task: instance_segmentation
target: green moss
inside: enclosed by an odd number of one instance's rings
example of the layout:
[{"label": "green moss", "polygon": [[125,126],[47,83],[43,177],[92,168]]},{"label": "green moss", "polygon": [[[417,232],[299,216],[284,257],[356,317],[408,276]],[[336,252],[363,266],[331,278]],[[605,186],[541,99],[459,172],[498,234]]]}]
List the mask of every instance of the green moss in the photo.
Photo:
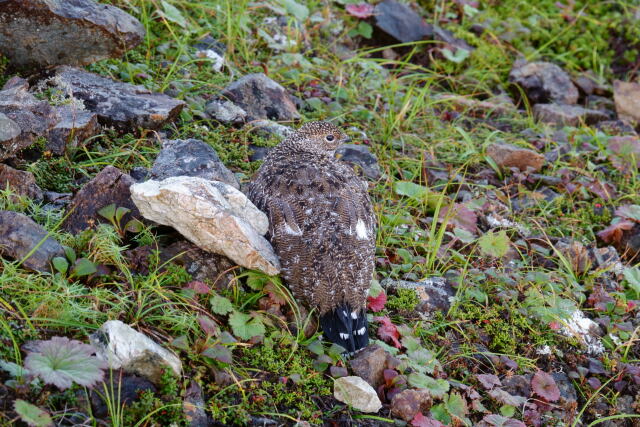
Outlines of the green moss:
[{"label": "green moss", "polygon": [[390,295],[385,306],[387,309],[396,311],[401,312],[410,312],[414,310],[417,305],[420,301],[415,291],[411,289],[403,289],[399,288],[396,295]]},{"label": "green moss", "polygon": [[[247,366],[252,378],[243,383],[243,393],[235,387],[225,388],[212,384],[209,391],[217,396],[209,401],[208,407],[215,419],[224,423],[241,423],[248,421],[247,414],[255,415],[262,413],[280,413],[312,422],[321,422],[322,412],[313,397],[331,396],[331,381],[313,369],[313,361],[306,351],[294,350],[290,347],[279,342],[272,342],[268,337],[263,345],[249,348],[239,349],[238,359],[242,365]],[[260,371],[253,371],[253,366]]]}]

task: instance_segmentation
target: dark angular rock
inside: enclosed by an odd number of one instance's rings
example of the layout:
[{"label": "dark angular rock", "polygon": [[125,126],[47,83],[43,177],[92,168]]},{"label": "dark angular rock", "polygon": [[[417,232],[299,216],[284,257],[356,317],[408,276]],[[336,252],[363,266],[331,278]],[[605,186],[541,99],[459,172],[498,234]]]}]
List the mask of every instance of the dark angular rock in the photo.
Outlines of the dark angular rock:
[{"label": "dark angular rock", "polygon": [[262,73],[256,73],[244,76],[226,87],[222,93],[222,95],[230,100],[246,112],[248,121],[263,119],[282,121],[288,121],[300,118],[293,97],[287,93],[286,89]]},{"label": "dark angular rock", "polygon": [[249,156],[249,160],[253,162],[254,161],[263,160],[267,155],[271,148],[267,147],[261,147],[253,145],[250,145],[249,148],[251,150],[251,154]]},{"label": "dark angular rock", "polygon": [[135,182],[131,177],[112,166],[107,166],[82,188],[74,197],[67,211],[70,212],[61,227],[71,233],[76,234],[86,229],[91,228],[101,222],[108,221],[96,212],[109,204],[114,204],[118,207],[124,207],[132,210],[124,216],[121,222],[122,226],[133,218],[141,219],[141,215],[131,199],[129,188]]},{"label": "dark angular rock", "polygon": [[0,253],[15,260],[21,260],[33,250],[33,253],[21,265],[28,269],[41,272],[50,272],[50,262],[53,257],[64,255],[64,251],[61,245],[51,237],[47,237],[48,233],[44,228],[25,215],[16,212],[8,211],[0,211]]},{"label": "dark angular rock", "polygon": [[354,165],[361,169],[365,177],[375,180],[381,178],[381,173],[377,159],[370,151],[369,147],[364,145],[348,144],[344,144],[336,150],[336,156],[342,161],[351,165]]},{"label": "dark angular rock", "polygon": [[0,189],[3,190],[7,188],[7,186],[16,194],[20,196],[25,196],[34,200],[39,201],[43,199],[43,193],[39,186],[38,186],[32,173],[15,169],[5,164],[0,164]]},{"label": "dark angular rock", "polygon": [[31,145],[37,137],[47,135],[50,129],[54,127],[60,120],[57,111],[46,102],[38,100],[28,91],[29,86],[26,80],[15,77],[8,81],[0,92],[0,160],[12,157],[21,150]]},{"label": "dark angular rock", "polygon": [[236,264],[223,255],[216,254],[202,250],[195,245],[185,240],[179,240],[162,249],[160,255],[161,262],[164,263],[170,260],[184,267],[194,280],[205,281],[215,284],[215,287],[219,289],[225,289],[233,278],[233,274],[229,273]]},{"label": "dark angular rock", "polygon": [[525,375],[515,375],[506,377],[502,379],[503,389],[511,395],[522,396],[527,398],[531,397],[532,391],[531,386],[531,382],[532,374],[527,374]]},{"label": "dark angular rock", "polygon": [[509,80],[523,88],[532,104],[543,103],[575,104],[578,99],[578,91],[572,82],[568,74],[557,65],[547,62],[535,62],[527,63],[523,61],[516,61],[509,75]]},{"label": "dark angular rock", "polygon": [[576,407],[578,398],[576,390],[572,382],[567,375],[563,372],[555,372],[551,374],[551,375],[555,381],[560,391],[560,401],[565,407],[570,406]]},{"label": "dark angular rock", "polygon": [[434,38],[434,29],[432,25],[426,23],[423,18],[408,6],[393,0],[387,0],[376,5],[374,13],[377,27],[397,42],[405,43]]},{"label": "dark angular rock", "polygon": [[139,166],[132,168],[129,173],[130,176],[137,182],[142,182],[146,180],[149,174],[149,170],[144,167]]},{"label": "dark angular rock", "polygon": [[57,109],[60,120],[48,134],[48,141],[46,146],[48,150],[57,155],[62,155],[66,152],[68,148],[76,148],[81,143],[93,136],[99,133],[100,129],[98,122],[98,117],[95,113],[67,106],[62,106]]},{"label": "dark angular rock", "polygon": [[49,84],[56,85],[62,89],[69,89],[74,98],[83,101],[86,110],[96,113],[101,124],[114,127],[119,130],[124,131],[135,129],[139,127],[146,129],[158,129],[168,122],[174,120],[186,104],[182,101],[174,99],[166,95],[152,92],[141,86],[119,82],[73,67],[64,66],[56,69],[54,78],[49,80]]},{"label": "dark angular rock", "polygon": [[8,58],[11,64],[17,68],[38,69],[58,65],[85,65],[104,59],[118,57],[141,42],[145,34],[144,28],[139,21],[117,7],[98,3],[92,0],[0,0],[0,52]]},{"label": "dark angular rock", "polygon": [[107,403],[103,397],[105,394],[105,386],[107,389],[107,396],[119,396],[118,404],[127,406],[140,400],[141,393],[145,391],[150,391],[154,393],[157,391],[156,387],[148,380],[142,377],[135,375],[122,374],[117,371],[106,375],[107,380],[102,383],[97,385],[91,393],[90,397],[93,415],[97,417],[103,418],[109,415]]},{"label": "dark angular rock", "polygon": [[207,427],[213,424],[208,418],[205,411],[206,405],[202,389],[200,385],[195,380],[191,380],[190,384],[185,393],[183,400],[183,411],[188,427]]},{"label": "dark angular rock", "polygon": [[235,176],[222,162],[213,148],[201,140],[193,139],[186,140],[167,140],[163,142],[163,148],[156,159],[148,177],[151,179],[160,181],[170,177],[179,176],[185,176],[198,177],[215,181],[222,181],[236,188],[240,187],[238,180]]},{"label": "dark angular rock", "polygon": [[363,379],[373,387],[377,389],[380,385],[384,383],[383,373],[389,353],[377,345],[373,344],[358,352],[350,362],[350,366],[355,375],[360,377]]},{"label": "dark angular rock", "polygon": [[598,110],[584,108],[576,105],[556,104],[536,104],[533,108],[534,115],[537,120],[547,123],[558,125],[576,127],[582,123],[591,124],[610,119],[609,115],[602,111]]}]

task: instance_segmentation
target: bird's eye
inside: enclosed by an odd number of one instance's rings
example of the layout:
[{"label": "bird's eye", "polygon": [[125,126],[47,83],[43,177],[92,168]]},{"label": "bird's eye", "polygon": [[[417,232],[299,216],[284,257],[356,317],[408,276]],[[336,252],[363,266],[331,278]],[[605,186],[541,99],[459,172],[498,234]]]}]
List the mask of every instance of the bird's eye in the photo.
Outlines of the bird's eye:
[{"label": "bird's eye", "polygon": [[330,135],[325,136],[326,141],[330,142],[334,141],[335,138],[334,135],[328,134]]}]

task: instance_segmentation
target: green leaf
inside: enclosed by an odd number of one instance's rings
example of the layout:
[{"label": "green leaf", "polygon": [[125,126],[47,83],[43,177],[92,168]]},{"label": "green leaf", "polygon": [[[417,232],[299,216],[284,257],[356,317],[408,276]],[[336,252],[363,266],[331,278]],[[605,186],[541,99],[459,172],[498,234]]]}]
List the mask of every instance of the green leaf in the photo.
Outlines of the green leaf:
[{"label": "green leaf", "polygon": [[116,204],[112,203],[98,210],[97,213],[101,216],[110,221],[114,220],[116,216]]},{"label": "green leaf", "polygon": [[450,386],[447,380],[441,379],[435,379],[431,377],[418,372],[414,372],[408,375],[408,383],[412,386],[418,388],[423,388],[429,391],[432,396],[436,398],[442,398],[448,391]]},{"label": "green leaf", "polygon": [[306,20],[309,15],[309,10],[307,6],[296,2],[295,0],[279,0],[288,13],[292,15],[298,20],[302,22]]},{"label": "green leaf", "polygon": [[440,364],[433,354],[429,351],[423,348],[418,349],[413,351],[409,351],[407,354],[409,362],[411,367],[420,372],[426,372],[432,374],[440,365]]},{"label": "green leaf", "polygon": [[18,398],[14,403],[14,409],[22,421],[32,427],[46,427],[54,425],[51,417],[47,412],[32,404]]},{"label": "green leaf", "polygon": [[106,368],[106,363],[92,355],[96,351],[92,346],[64,337],[54,337],[49,340],[40,342],[36,351],[28,353],[24,363],[25,367],[33,374],[39,376],[46,384],[53,384],[62,390],[69,388],[74,382],[82,386],[90,387],[102,380],[104,375],[102,369]]},{"label": "green leaf", "polygon": [[186,20],[180,11],[174,6],[168,2],[164,0],[162,0],[161,3],[165,12],[159,11],[159,12],[163,17],[170,21],[175,23],[184,28],[188,25]]},{"label": "green leaf", "polygon": [[373,30],[372,26],[368,23],[363,21],[360,21],[357,28],[359,34],[363,37],[367,39],[370,39],[372,35]]},{"label": "green leaf", "polygon": [[55,269],[59,272],[63,274],[67,272],[69,267],[69,263],[66,258],[62,257],[55,257],[52,259],[52,263]]},{"label": "green leaf", "polygon": [[448,412],[451,416],[464,422],[468,411],[467,405],[465,399],[458,393],[452,392],[448,397],[444,399],[444,403],[446,408]]},{"label": "green leaf", "polygon": [[219,295],[215,295],[210,299],[211,309],[213,313],[221,315],[225,315],[232,311],[233,311],[233,305],[230,300],[225,297]]},{"label": "green leaf", "polygon": [[383,292],[383,289],[378,280],[373,279],[370,283],[369,294],[370,297],[375,298],[382,292]]},{"label": "green leaf", "polygon": [[430,409],[430,413],[433,418],[437,420],[446,425],[450,425],[452,420],[443,402],[439,404],[434,406]]},{"label": "green leaf", "polygon": [[510,241],[504,230],[502,230],[496,234],[490,231],[482,236],[478,241],[480,248],[481,254],[499,258],[505,255],[509,248]]},{"label": "green leaf", "polygon": [[21,366],[12,362],[8,362],[0,359],[0,370],[2,370],[9,373],[10,376],[14,378],[21,377],[26,375],[27,371]]},{"label": "green leaf", "polygon": [[125,207],[118,207],[116,210],[115,216],[116,222],[120,223],[120,222],[124,215],[130,212],[131,210]]},{"label": "green leaf", "polygon": [[207,348],[201,353],[202,355],[226,364],[232,364],[233,360],[232,351],[227,347],[219,344],[212,347]]},{"label": "green leaf", "polygon": [[323,355],[324,353],[324,348],[321,342],[319,341],[314,341],[308,345],[307,348],[309,351],[317,355]]},{"label": "green leaf", "polygon": [[470,53],[467,49],[457,49],[454,54],[451,50],[447,49],[449,48],[441,49],[441,52],[446,59],[452,62],[457,63],[461,63],[469,57]]},{"label": "green leaf", "polygon": [[635,267],[633,268],[624,268],[623,274],[628,283],[631,288],[636,294],[636,295],[640,295],[640,268]]},{"label": "green leaf", "polygon": [[126,231],[133,233],[138,233],[142,231],[143,227],[143,223],[139,220],[134,218],[127,222],[127,223],[124,227]]},{"label": "green leaf", "polygon": [[244,313],[234,311],[229,318],[229,324],[232,328],[234,335],[243,340],[248,340],[255,336],[262,336],[265,332],[265,327],[261,320]]},{"label": "green leaf", "polygon": [[79,258],[76,262],[71,273],[72,276],[77,277],[87,276],[93,274],[97,271],[96,265],[92,262],[86,258]]},{"label": "green leaf", "polygon": [[246,284],[252,289],[258,291],[263,289],[265,285],[269,282],[269,278],[264,275],[259,273],[249,272],[247,275]]},{"label": "green leaf", "polygon": [[75,262],[77,258],[74,250],[71,248],[67,246],[63,246],[64,252],[66,257],[72,264],[75,263]]},{"label": "green leaf", "polygon": [[410,197],[411,198],[420,201],[429,194],[429,190],[425,187],[414,183],[409,181],[398,181],[394,183],[394,190],[398,195]]},{"label": "green leaf", "polygon": [[334,343],[328,348],[327,353],[333,360],[339,360],[342,358],[342,354],[345,353],[346,349],[338,344]]},{"label": "green leaf", "polygon": [[403,336],[401,340],[402,345],[407,349],[407,352],[413,352],[418,350],[421,349],[421,345],[420,341],[416,338],[411,336]]}]

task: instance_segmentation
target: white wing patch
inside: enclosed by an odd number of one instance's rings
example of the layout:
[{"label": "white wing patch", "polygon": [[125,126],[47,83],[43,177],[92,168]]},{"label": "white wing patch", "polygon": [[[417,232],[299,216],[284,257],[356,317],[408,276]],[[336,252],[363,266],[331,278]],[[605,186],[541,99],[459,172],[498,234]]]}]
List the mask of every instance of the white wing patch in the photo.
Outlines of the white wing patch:
[{"label": "white wing patch", "polygon": [[284,232],[287,234],[291,235],[300,236],[304,234],[296,224],[295,229],[290,226],[288,222],[284,221]]},{"label": "white wing patch", "polygon": [[358,219],[356,226],[356,235],[359,240],[367,240],[369,237],[368,231],[366,225],[362,219]]}]

